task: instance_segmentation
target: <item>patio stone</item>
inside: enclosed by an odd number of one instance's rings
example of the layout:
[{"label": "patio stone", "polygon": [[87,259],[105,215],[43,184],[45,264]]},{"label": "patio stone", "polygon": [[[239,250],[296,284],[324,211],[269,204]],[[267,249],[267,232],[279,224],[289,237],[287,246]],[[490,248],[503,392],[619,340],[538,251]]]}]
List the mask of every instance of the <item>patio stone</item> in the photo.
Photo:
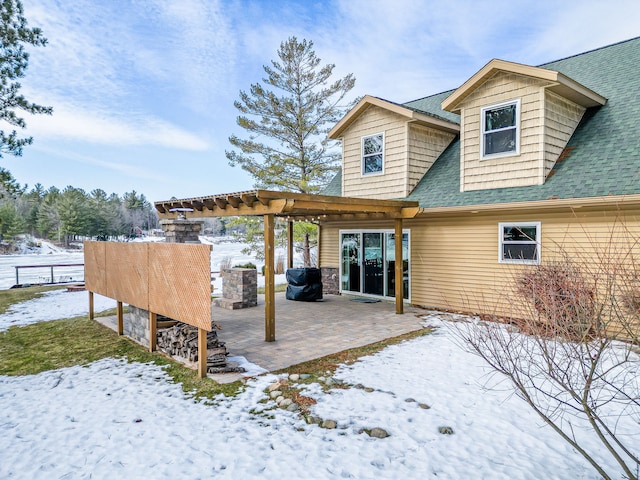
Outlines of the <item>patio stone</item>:
[{"label": "patio stone", "polygon": [[221,328],[218,332],[219,340],[224,341],[231,355],[241,356],[267,370],[274,371],[344,350],[369,344],[423,328],[419,315],[422,310],[409,306],[405,306],[405,314],[395,314],[395,304],[391,302],[364,303],[350,301],[352,297],[337,295],[326,295],[322,301],[310,302],[298,302],[285,299],[284,293],[277,293],[276,300],[275,342],[265,342],[264,295],[258,297],[258,308],[238,310],[227,310],[213,306],[213,317]]}]

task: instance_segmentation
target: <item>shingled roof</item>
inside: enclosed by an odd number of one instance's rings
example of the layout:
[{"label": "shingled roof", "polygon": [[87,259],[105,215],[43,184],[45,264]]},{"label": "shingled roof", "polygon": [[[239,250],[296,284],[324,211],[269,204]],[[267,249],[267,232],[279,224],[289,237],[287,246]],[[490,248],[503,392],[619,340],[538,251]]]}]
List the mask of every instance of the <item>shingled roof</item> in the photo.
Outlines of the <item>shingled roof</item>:
[{"label": "shingled roof", "polygon": [[[640,37],[539,66],[554,70],[564,74],[608,99],[606,106],[588,108],[567,145],[562,160],[557,162],[551,174],[543,185],[490,189],[465,192],[460,192],[460,161],[459,138],[455,139],[431,167],[407,199],[419,201],[421,207],[448,207],[534,201],[556,198],[562,199],[634,194],[640,193],[640,76],[638,69],[640,62]],[[405,107],[414,108],[455,121],[456,115],[441,110],[441,102],[454,91],[443,93],[406,103]],[[340,194],[341,177],[337,175],[328,188],[332,194]]]}]

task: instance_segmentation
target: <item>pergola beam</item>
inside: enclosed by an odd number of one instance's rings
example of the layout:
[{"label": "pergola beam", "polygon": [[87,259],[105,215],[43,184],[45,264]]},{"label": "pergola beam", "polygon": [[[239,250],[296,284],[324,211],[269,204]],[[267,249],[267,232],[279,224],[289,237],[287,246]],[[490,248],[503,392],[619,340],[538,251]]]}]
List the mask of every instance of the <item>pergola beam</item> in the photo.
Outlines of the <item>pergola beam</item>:
[{"label": "pergola beam", "polygon": [[161,218],[173,218],[178,214],[170,210],[177,208],[191,208],[201,216],[208,217],[266,215],[287,216],[298,219],[315,220],[321,216],[327,221],[344,215],[344,219],[352,218],[377,219],[412,218],[419,212],[418,203],[413,201],[368,199],[351,197],[341,197],[261,190],[251,191],[187,199],[156,202],[155,206]]}]

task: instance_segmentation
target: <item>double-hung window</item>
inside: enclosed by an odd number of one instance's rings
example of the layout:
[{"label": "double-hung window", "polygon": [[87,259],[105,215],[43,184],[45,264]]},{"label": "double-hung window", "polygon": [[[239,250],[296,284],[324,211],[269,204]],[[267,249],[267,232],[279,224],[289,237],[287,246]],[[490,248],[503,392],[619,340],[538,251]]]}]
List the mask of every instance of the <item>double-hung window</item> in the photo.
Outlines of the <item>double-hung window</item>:
[{"label": "double-hung window", "polygon": [[482,148],[482,158],[487,158],[498,156],[517,155],[519,151],[520,100],[517,100],[486,107],[481,110]]},{"label": "double-hung window", "polygon": [[381,174],[384,172],[384,133],[362,137],[362,175]]},{"label": "double-hung window", "polygon": [[518,223],[499,223],[499,263],[515,263],[536,264],[540,264],[540,246],[541,226],[540,222],[522,222]]}]

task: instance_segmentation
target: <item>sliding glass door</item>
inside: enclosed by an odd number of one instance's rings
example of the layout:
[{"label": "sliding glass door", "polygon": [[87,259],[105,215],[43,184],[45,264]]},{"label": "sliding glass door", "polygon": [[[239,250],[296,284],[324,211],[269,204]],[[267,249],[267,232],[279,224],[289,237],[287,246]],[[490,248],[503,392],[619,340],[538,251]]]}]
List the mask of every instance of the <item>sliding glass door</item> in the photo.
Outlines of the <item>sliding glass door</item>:
[{"label": "sliding glass door", "polygon": [[[340,231],[341,253],[341,291],[350,292],[376,296],[395,297],[395,234],[391,231],[384,231],[364,230],[360,231]],[[409,299],[409,231],[402,234],[404,298]]]},{"label": "sliding glass door", "polygon": [[[386,269],[385,267],[387,282],[387,296],[391,297],[395,297],[395,233],[388,233],[386,236],[387,244],[386,253]],[[409,298],[409,237],[408,233],[403,233],[402,238],[402,249],[403,291],[405,300]]]},{"label": "sliding glass door", "polygon": [[342,278],[341,287],[342,291],[360,292],[360,235],[353,233],[341,234],[341,264]]},{"label": "sliding glass door", "polygon": [[383,246],[383,233],[363,233],[363,242],[364,248],[363,252],[364,258],[364,268],[363,272],[364,280],[362,293],[381,296],[384,291],[384,282],[383,267],[384,263]]}]

